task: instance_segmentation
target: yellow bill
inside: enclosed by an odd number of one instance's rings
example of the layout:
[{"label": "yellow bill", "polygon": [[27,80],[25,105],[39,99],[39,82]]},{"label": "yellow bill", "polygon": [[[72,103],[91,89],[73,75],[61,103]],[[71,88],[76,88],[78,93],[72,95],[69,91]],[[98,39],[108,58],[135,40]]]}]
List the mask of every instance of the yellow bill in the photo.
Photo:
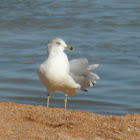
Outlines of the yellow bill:
[{"label": "yellow bill", "polygon": [[66,46],[65,48],[70,50],[74,50],[74,48],[70,46]]}]

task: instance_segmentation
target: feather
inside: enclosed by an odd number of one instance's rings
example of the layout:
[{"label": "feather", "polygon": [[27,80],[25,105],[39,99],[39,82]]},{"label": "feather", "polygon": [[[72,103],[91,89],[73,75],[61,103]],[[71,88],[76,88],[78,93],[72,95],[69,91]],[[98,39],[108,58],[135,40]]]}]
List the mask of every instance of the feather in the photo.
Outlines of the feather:
[{"label": "feather", "polygon": [[89,66],[88,61],[87,59],[83,58],[79,59],[76,59],[69,61],[70,73],[70,74],[76,83],[80,84],[81,86],[81,90],[87,90],[85,89],[89,86],[91,87],[96,83],[96,79],[100,79],[99,78],[95,73],[90,72],[91,69],[94,69],[98,67],[100,65],[96,64],[92,65]]}]

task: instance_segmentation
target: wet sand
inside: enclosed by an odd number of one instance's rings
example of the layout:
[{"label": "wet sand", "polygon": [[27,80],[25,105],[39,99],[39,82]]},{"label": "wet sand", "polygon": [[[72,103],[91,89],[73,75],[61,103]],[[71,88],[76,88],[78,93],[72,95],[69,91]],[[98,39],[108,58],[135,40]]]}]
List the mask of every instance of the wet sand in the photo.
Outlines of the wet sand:
[{"label": "wet sand", "polygon": [[46,140],[44,139],[53,140],[71,140],[75,139],[78,140],[87,139],[96,140],[111,139],[116,140],[114,139],[121,140],[136,140],[140,139],[140,114],[134,114],[123,116],[99,115],[92,113],[78,111],[59,109],[61,108],[49,108],[42,106],[36,106],[19,104],[7,102],[0,102],[0,139],[7,140],[25,139],[38,140]]}]

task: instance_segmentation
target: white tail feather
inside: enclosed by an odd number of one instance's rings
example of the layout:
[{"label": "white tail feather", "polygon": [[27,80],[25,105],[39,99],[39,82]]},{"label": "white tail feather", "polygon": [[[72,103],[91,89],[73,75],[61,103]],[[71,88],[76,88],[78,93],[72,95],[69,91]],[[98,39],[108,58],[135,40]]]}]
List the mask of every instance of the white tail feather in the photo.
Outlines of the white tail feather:
[{"label": "white tail feather", "polygon": [[91,80],[89,86],[92,87],[93,87],[93,82],[92,84]]},{"label": "white tail feather", "polygon": [[99,76],[94,73],[90,72],[90,77],[91,81],[95,81],[97,78],[97,80],[100,79]]},{"label": "white tail feather", "polygon": [[88,69],[89,70],[94,69],[100,66],[98,65],[100,64],[96,64],[88,66],[87,70]]}]

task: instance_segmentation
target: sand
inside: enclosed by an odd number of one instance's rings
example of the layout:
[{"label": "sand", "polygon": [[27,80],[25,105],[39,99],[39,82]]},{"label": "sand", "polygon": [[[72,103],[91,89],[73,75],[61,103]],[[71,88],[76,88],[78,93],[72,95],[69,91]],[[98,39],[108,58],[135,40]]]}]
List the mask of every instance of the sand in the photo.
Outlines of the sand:
[{"label": "sand", "polygon": [[92,113],[78,111],[59,109],[61,108],[49,108],[42,106],[36,106],[19,104],[7,102],[0,102],[0,139],[3,140],[24,140],[22,139],[31,140],[83,140],[87,139],[92,140],[102,140],[106,139],[113,140],[140,140],[140,114],[134,114],[123,116],[99,115]]}]

